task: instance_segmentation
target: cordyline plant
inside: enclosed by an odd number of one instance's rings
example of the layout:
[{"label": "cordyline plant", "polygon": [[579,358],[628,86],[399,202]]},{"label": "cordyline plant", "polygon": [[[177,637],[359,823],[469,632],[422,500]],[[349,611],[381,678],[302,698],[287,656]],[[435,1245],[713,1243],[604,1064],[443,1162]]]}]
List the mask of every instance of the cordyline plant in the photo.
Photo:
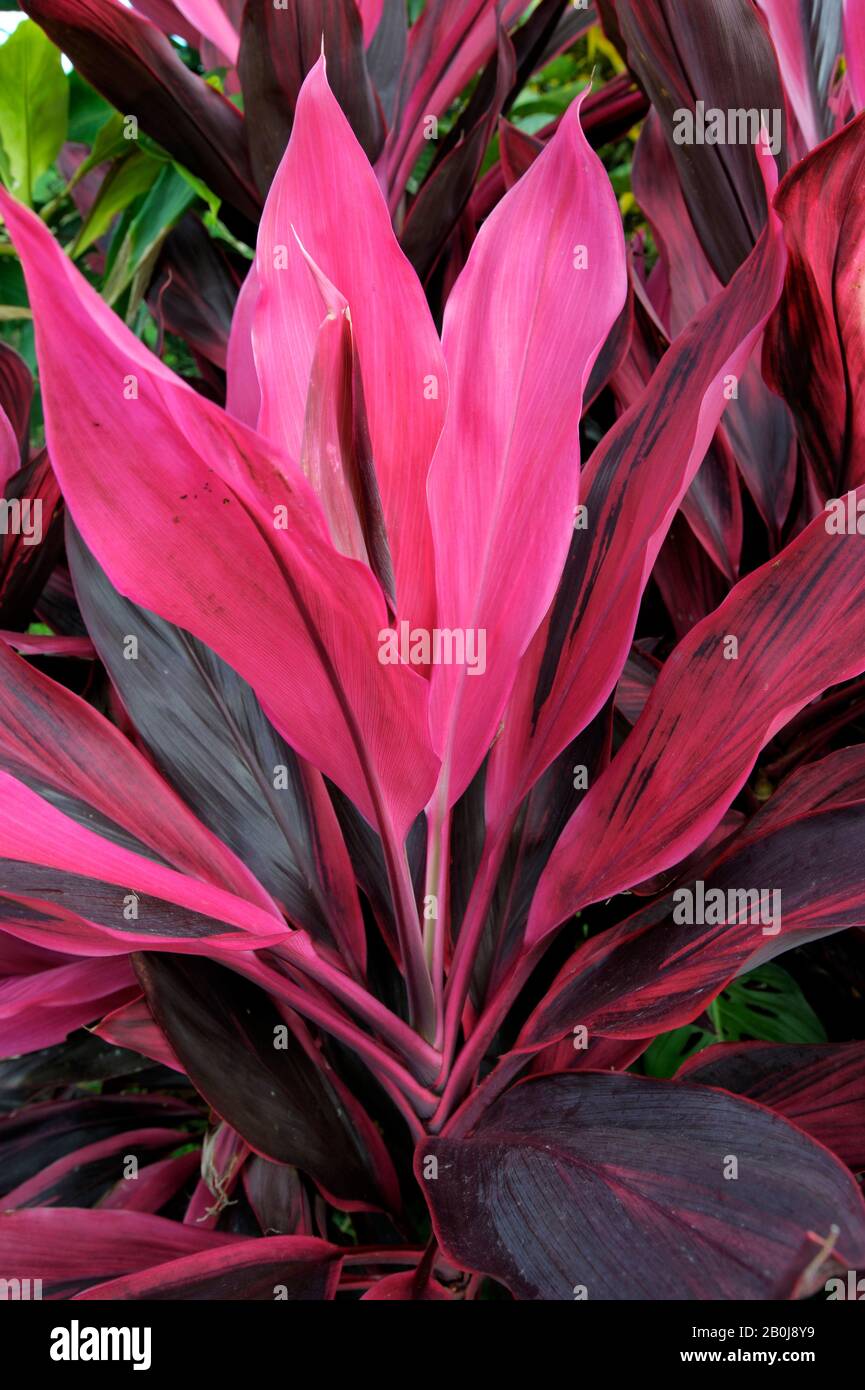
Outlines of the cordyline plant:
[{"label": "cordyline plant", "polygon": [[[0,668],[0,1022],[8,1116],[0,1121],[0,1280],[41,1280],[44,1297],[112,1299],[796,1298],[865,1263],[865,1209],[854,1174],[864,1166],[865,1042],[724,1038],[718,1010],[735,980],[794,947],[865,923],[865,685],[865,473],[861,418],[865,19],[858,3],[833,16],[818,4],[605,0],[604,29],[630,67],[608,100],[583,91],[539,137],[502,123],[496,160],[481,170],[496,119],[516,81],[573,39],[560,5],[545,5],[528,42],[520,5],[429,3],[401,49],[392,5],[320,4],[314,48],[299,6],[137,5],[176,33],[205,34],[244,91],[246,119],[188,69],[149,21],[102,0],[33,0],[25,6],[110,99],[112,56],[159,79],[141,126],[219,194],[237,235],[259,219],[254,252],[220,356],[226,390],[195,389],[149,349],[84,276],[26,198],[0,192],[0,211],[23,268],[35,330],[47,449],[27,457],[28,375],[12,352],[0,358],[0,436],[8,518],[36,497],[48,533],[39,548],[17,534],[3,553]],[[632,183],[651,230],[626,242],[615,192],[585,133],[592,100],[611,122],[643,113]],[[406,192],[428,110],[441,111],[480,70],[473,109],[426,183]],[[191,257],[187,277],[168,277],[175,331],[200,350],[207,294]],[[27,659],[98,655],[111,680],[80,695]],[[713,1044],[652,1070],[645,1058],[686,1024]],[[705,139],[706,112],[739,120],[748,138]],[[292,25],[294,69],[278,66],[280,10]],[[294,96],[269,127],[265,95],[281,82]],[[249,177],[250,100],[263,102]],[[51,634],[23,632],[33,611],[55,621]]]}]

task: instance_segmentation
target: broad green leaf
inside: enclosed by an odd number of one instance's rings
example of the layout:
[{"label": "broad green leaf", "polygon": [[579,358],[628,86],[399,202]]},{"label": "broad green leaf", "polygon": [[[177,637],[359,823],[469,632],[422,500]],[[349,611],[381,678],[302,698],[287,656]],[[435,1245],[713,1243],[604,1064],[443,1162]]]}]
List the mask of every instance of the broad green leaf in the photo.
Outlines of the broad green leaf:
[{"label": "broad green leaf", "polygon": [[660,1078],[671,1078],[688,1058],[716,1042],[762,1041],[782,1043],[817,1043],[826,1041],[826,1035],[822,1025],[793,978],[781,967],[771,963],[762,966],[733,981],[710,1005],[708,1011],[714,1031],[709,1031],[696,1021],[658,1036],[644,1053],[639,1065],[645,1074]]},{"label": "broad green leaf", "polygon": [[162,233],[170,229],[195,201],[196,192],[173,165],[167,165],[162,170],[135,217],[130,229],[136,264],[140,263]]},{"label": "broad green leaf", "polygon": [[106,232],[115,216],[126,209],[132,202],[153,185],[162,167],[159,162],[143,151],[137,151],[113,166],[106,176],[95,201],[77,236],[71,251],[73,257],[79,256],[96,240]]},{"label": "broad green leaf", "polygon": [[202,213],[202,222],[214,239],[222,240],[240,255],[249,260],[253,260],[254,254],[252,249],[233,235],[219,218],[221,199],[199,178],[181,164],[174,162],[173,167],[207,205],[207,209]]},{"label": "broad green leaf", "polygon": [[24,20],[0,47],[0,134],[8,167],[8,181],[11,192],[32,206],[34,185],[38,177],[52,165],[66,137],[68,117],[68,83],[62,69],[60,52],[32,20]]},{"label": "broad green leaf", "polygon": [[691,1056],[718,1041],[718,1036],[693,1023],[663,1034],[654,1039],[640,1060],[644,1074],[658,1078],[669,1078],[675,1075],[680,1066]]},{"label": "broad green leaf", "polygon": [[782,968],[774,964],[767,964],[737,979],[719,996],[713,1018],[723,1041],[753,1040],[789,1043],[817,1043],[826,1041],[826,1033],[820,1021],[793,978]]}]

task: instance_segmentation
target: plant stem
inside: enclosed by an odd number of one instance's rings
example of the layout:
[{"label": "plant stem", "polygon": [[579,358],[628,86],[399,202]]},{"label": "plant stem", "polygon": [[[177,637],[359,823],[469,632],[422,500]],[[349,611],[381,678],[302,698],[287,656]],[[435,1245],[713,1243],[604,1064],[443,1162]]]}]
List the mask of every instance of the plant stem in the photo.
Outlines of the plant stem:
[{"label": "plant stem", "polygon": [[292,950],[291,945],[281,948],[284,953],[282,957],[272,952],[277,960],[282,959],[286,967],[311,979],[323,987],[327,995],[340,1002],[383,1038],[408,1064],[421,1082],[428,1083],[435,1079],[440,1065],[440,1054],[414,1032],[406,1023],[349,976],[321,957],[307,943],[305,949]]},{"label": "plant stem", "polygon": [[[441,1051],[444,1032],[444,962],[449,920],[449,845],[451,816],[445,801],[435,797],[427,811],[428,828],[425,891],[424,950],[426,963],[432,982],[436,1013],[435,1046]],[[433,906],[433,916],[426,918],[426,904],[431,898]]]},{"label": "plant stem", "polygon": [[436,1097],[418,1082],[382,1044],[359,1029],[357,1025],[336,1010],[259,960],[251,953],[236,952],[225,963],[263,988],[277,995],[299,1014],[335,1037],[356,1052],[376,1074],[387,1076],[411,1102],[416,1113],[426,1119],[435,1109]]},{"label": "plant stem", "polygon": [[274,537],[255,507],[239,496],[250,519],[262,537],[291,594],[339,707],[358,760],[382,842],[406,982],[411,1022],[424,1039],[431,1043],[435,1035],[435,1008],[432,986],[425,962],[414,894],[404,843],[399,840],[385,801],[375,768],[370,760],[365,739],[330,652],[314,621],[301,591]]},{"label": "plant stem", "polygon": [[439,1132],[462,1098],[505,1016],[519,994],[546,949],[548,942],[543,941],[518,958],[502,985],[480,1017],[468,1041],[460,1053],[451,1071],[439,1106],[429,1126],[431,1134]]},{"label": "plant stem", "polygon": [[510,835],[511,821],[509,817],[485,842],[479,867],[472,888],[466,911],[455,946],[453,958],[445,992],[445,1016],[444,1035],[441,1043],[443,1055],[441,1081],[449,1071],[454,1057],[462,1013],[469,990],[478,948],[484,929],[492,895]]}]

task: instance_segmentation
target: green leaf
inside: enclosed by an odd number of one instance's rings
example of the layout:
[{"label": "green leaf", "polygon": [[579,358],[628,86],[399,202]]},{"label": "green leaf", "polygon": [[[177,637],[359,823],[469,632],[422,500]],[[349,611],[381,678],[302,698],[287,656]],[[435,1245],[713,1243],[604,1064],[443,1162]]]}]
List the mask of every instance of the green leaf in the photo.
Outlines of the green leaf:
[{"label": "green leaf", "polygon": [[34,184],[39,176],[52,165],[66,137],[68,118],[69,87],[62,68],[60,52],[32,20],[24,20],[0,48],[0,134],[8,167],[8,181],[11,192],[32,206]]},{"label": "green leaf", "polygon": [[793,978],[782,968],[770,962],[734,980],[712,1003],[707,1011],[714,1031],[707,1030],[695,1022],[659,1035],[651,1044],[638,1063],[646,1075],[662,1078],[672,1077],[686,1060],[716,1042],[761,1041],[783,1043],[818,1043],[826,1041],[826,1031]]},{"label": "green leaf", "polygon": [[69,124],[67,138],[71,141],[91,146],[101,128],[113,114],[113,107],[73,69],[68,76],[69,90]]},{"label": "green leaf", "polygon": [[8,257],[4,255],[0,260],[0,302],[10,305],[26,306],[28,302],[26,286],[22,269],[20,263],[14,255]]},{"label": "green leaf", "polygon": [[139,262],[156,241],[160,234],[170,229],[196,200],[196,191],[174,166],[166,164],[135,218],[131,231],[137,257]]},{"label": "green leaf", "polygon": [[181,164],[174,162],[173,167],[176,172],[208,206],[210,213],[216,218],[221,206],[221,201],[204,182]]},{"label": "green leaf", "polygon": [[208,206],[202,217],[202,222],[212,237],[223,241],[239,254],[249,260],[254,259],[254,252],[248,245],[237,238],[228,230],[218,216],[221,206],[221,199],[199,178],[181,164],[174,162],[173,168]]},{"label": "green leaf", "polygon": [[133,279],[138,269],[154,254],[169,231],[196,200],[196,192],[172,165],[165,165],[126,230],[123,245],[119,248],[103,292],[108,303],[112,305]]},{"label": "green leaf", "polygon": [[70,253],[74,258],[80,255],[96,240],[106,232],[115,216],[127,208],[132,202],[153,185],[162,167],[159,161],[142,151],[137,152],[114,164],[104,179],[98,195],[76,238]]},{"label": "green leaf", "polygon": [[791,1043],[817,1043],[826,1041],[826,1033],[819,1019],[788,972],[774,964],[766,964],[735,980],[717,999],[717,1022],[723,1041],[751,1040]]},{"label": "green leaf", "polygon": [[69,183],[70,189],[91,170],[102,163],[118,158],[130,156],[134,152],[132,144],[124,138],[124,117],[118,113],[111,113],[107,121],[96,131],[89,154],[78,167]]},{"label": "green leaf", "polygon": [[672,1077],[687,1059],[718,1041],[716,1035],[692,1023],[661,1035],[652,1042],[641,1059],[643,1074],[657,1078],[666,1079]]}]

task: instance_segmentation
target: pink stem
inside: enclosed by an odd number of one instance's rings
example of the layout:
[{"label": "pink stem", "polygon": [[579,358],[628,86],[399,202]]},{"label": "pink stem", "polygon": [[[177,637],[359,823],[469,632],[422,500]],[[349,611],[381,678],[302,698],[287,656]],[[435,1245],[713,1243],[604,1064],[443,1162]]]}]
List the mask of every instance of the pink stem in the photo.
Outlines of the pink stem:
[{"label": "pink stem", "polygon": [[456,942],[453,958],[445,992],[445,1024],[442,1048],[443,1054],[440,1082],[449,1074],[453,1062],[463,1009],[469,990],[478,948],[484,929],[492,895],[510,834],[511,822],[508,817],[495,833],[485,841],[480,864],[475,878],[464,918]]},{"label": "pink stem", "polygon": [[440,1051],[444,1034],[444,964],[449,918],[449,844],[451,817],[446,805],[435,799],[427,811],[428,827],[425,899],[433,897],[435,905],[435,917],[424,923],[424,937],[425,955],[433,986],[436,1019],[435,1044]]},{"label": "pink stem", "polygon": [[288,944],[281,958],[286,965],[316,981],[334,998],[340,1000],[349,1010],[383,1037],[398,1054],[404,1058],[420,1080],[428,1084],[435,1080],[441,1064],[441,1056],[435,1049],[357,982],[319,955],[312,949],[294,950]]},{"label": "pink stem", "polygon": [[519,994],[547,946],[545,941],[517,959],[511,971],[490,1003],[481,1015],[477,1025],[453,1066],[438,1108],[429,1125],[430,1133],[439,1133],[468,1087],[488,1048],[508,1011]]},{"label": "pink stem", "polygon": [[232,953],[231,967],[281,998],[303,1017],[311,1021],[353,1049],[369,1064],[376,1075],[387,1077],[411,1102],[416,1114],[426,1118],[435,1111],[436,1097],[424,1087],[377,1041],[361,1031],[353,1022],[293,983],[280,973],[266,966],[251,955]]}]

